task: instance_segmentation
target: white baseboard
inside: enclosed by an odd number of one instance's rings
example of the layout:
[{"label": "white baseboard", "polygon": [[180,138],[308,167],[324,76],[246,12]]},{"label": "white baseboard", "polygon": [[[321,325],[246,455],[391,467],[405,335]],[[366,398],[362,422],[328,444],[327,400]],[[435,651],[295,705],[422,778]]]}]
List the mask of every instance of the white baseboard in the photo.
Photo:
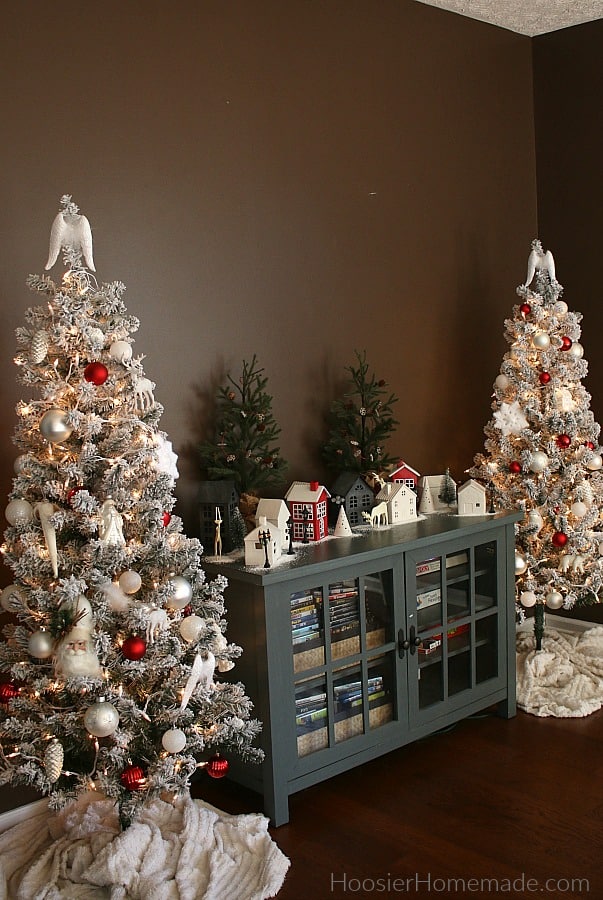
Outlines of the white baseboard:
[{"label": "white baseboard", "polygon": [[35,814],[42,811],[48,804],[48,799],[41,799],[5,812],[0,815],[0,833],[20,823]]}]

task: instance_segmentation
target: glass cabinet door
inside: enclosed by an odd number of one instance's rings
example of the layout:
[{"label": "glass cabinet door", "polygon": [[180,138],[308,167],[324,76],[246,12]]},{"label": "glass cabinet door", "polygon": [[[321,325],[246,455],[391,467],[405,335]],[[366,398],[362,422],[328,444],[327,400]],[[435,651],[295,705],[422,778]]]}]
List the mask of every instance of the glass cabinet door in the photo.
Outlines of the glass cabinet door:
[{"label": "glass cabinet door", "polygon": [[498,644],[499,638],[499,605],[501,598],[496,540],[486,543],[446,552],[428,559],[419,559],[410,553],[407,565],[408,607],[417,606],[408,617],[409,633],[406,638],[410,654],[416,658],[417,683],[416,708],[419,713],[433,709],[451,698],[499,676]]},{"label": "glass cabinet door", "polygon": [[290,592],[291,637],[293,653],[297,755],[301,758],[327,748],[342,744],[360,735],[372,734],[396,717],[396,646],[394,636],[393,571],[387,569],[342,580],[334,580]]}]

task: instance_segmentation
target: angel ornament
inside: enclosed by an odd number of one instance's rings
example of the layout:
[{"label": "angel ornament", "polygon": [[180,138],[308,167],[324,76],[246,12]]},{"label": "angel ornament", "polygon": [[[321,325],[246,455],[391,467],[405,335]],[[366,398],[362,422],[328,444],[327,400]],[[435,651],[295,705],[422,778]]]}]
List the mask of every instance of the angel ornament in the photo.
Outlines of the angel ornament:
[{"label": "angel ornament", "polygon": [[103,504],[101,508],[99,527],[98,531],[100,541],[107,546],[125,546],[126,542],[123,533],[123,519],[115,506],[115,502],[109,497]]}]

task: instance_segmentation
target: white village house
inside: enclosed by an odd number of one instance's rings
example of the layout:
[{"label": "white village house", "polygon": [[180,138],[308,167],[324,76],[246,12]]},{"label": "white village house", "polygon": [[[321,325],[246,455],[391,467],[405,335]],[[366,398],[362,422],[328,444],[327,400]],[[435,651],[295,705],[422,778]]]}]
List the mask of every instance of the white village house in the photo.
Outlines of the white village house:
[{"label": "white village house", "polygon": [[[267,521],[265,517],[261,517],[258,526],[249,533],[244,539],[245,557],[245,565],[251,567],[265,566],[267,560],[269,566],[273,565],[282,555],[282,548],[280,532],[274,525]],[[265,544],[262,538],[262,533],[267,533],[268,538]]]},{"label": "white village house", "polygon": [[458,487],[457,493],[458,505],[458,514],[464,516],[485,515],[487,512],[487,504],[486,491],[483,485],[473,479],[470,479]]},{"label": "white village house", "polygon": [[398,483],[386,482],[377,495],[376,500],[377,504],[385,502],[387,506],[389,524],[400,524],[412,521],[417,518],[416,500],[416,495],[414,491],[402,483]]}]

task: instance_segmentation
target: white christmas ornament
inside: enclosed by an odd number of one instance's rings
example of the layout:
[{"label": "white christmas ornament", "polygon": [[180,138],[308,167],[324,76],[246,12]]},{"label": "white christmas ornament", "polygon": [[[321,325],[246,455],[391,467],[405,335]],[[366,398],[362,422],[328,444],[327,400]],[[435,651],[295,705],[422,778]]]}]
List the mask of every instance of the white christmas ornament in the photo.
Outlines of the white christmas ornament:
[{"label": "white christmas ornament", "polygon": [[529,525],[537,529],[536,534],[542,529],[543,525],[543,517],[537,509],[531,509],[528,515],[528,519]]},{"label": "white christmas ornament", "polygon": [[495,386],[501,390],[505,390],[509,385],[509,378],[505,375],[500,373],[495,380]]},{"label": "white christmas ornament", "polygon": [[150,612],[146,628],[146,639],[148,644],[152,645],[160,634],[169,628],[169,622],[166,610],[159,608],[153,608]]},{"label": "white christmas ornament", "polygon": [[125,341],[116,341],[110,345],[109,352],[111,358],[125,366],[127,368],[131,362],[133,353],[132,345]]},{"label": "white christmas ornament", "polygon": [[181,622],[179,628],[180,633],[184,640],[188,642],[192,642],[198,639],[201,633],[205,630],[206,624],[204,619],[197,615],[192,615],[184,618]]},{"label": "white christmas ornament", "polygon": [[352,535],[352,530],[343,505],[340,508],[334,532],[334,537],[340,537]]},{"label": "white christmas ornament", "polygon": [[190,601],[192,597],[192,588],[187,579],[182,576],[172,576],[167,584],[170,590],[167,602],[169,608],[174,609],[183,609]]},{"label": "white christmas ornament", "polygon": [[520,594],[519,600],[522,606],[526,608],[530,608],[536,605],[537,599],[536,594],[532,591],[525,591]]},{"label": "white christmas ornament", "polygon": [[64,752],[62,744],[56,739],[52,739],[47,747],[44,756],[44,769],[49,780],[52,784],[57,781],[61,774],[64,757]]},{"label": "white christmas ornament", "polygon": [[67,413],[63,410],[59,408],[52,408],[45,413],[40,421],[39,426],[40,431],[44,438],[51,443],[60,443],[68,439],[71,435],[73,431],[72,427],[67,423]]},{"label": "white christmas ornament", "polygon": [[549,335],[545,332],[538,332],[533,335],[532,342],[535,347],[540,350],[547,350],[550,346],[550,340]]},{"label": "white christmas ornament", "polygon": [[47,355],[49,344],[48,334],[43,329],[34,333],[31,344],[30,351],[30,359],[33,364],[41,364]]},{"label": "white christmas ornament", "polygon": [[22,474],[25,470],[29,461],[29,458],[27,454],[20,454],[15,460],[13,466],[15,474],[18,475]]},{"label": "white christmas ornament", "polygon": [[56,534],[55,529],[51,522],[51,517],[55,511],[53,504],[49,502],[39,502],[35,504],[35,512],[41,524],[47,549],[48,551],[54,577],[58,578],[58,560]]},{"label": "white christmas ornament", "polygon": [[544,472],[549,464],[548,456],[542,451],[536,451],[531,454],[531,457],[529,467],[531,471],[538,474]]},{"label": "white christmas ornament", "polygon": [[525,573],[528,567],[525,558],[521,554],[516,551],[515,554],[515,559],[514,566],[515,574],[518,575]]},{"label": "white christmas ornament", "polygon": [[182,751],[186,745],[186,734],[181,729],[173,728],[164,733],[162,740],[162,745],[167,752],[171,754],[176,754]]},{"label": "white christmas ornament", "polygon": [[64,677],[75,677],[79,676],[95,678],[101,676],[101,667],[95,649],[91,633],[87,628],[76,626],[70,630],[59,643],[56,649],[55,660],[55,674]]},{"label": "white christmas ornament", "polygon": [[545,598],[545,602],[548,607],[552,609],[560,609],[563,605],[563,597],[558,591],[552,591],[547,594]]},{"label": "white christmas ornament", "polygon": [[567,352],[570,357],[578,359],[582,358],[584,354],[584,349],[582,345],[578,342],[574,342],[570,348]]},{"label": "white christmas ornament", "polygon": [[108,497],[101,507],[99,527],[98,531],[100,540],[104,545],[120,546],[124,546],[126,543],[123,533],[123,521],[122,517],[116,508],[114,500]]},{"label": "white christmas ornament", "polygon": [[52,656],[54,651],[54,639],[50,633],[41,629],[32,634],[28,642],[28,650],[31,655],[38,659],[46,659]]},{"label": "white christmas ornament", "polygon": [[29,502],[23,498],[17,498],[9,502],[5,510],[5,516],[10,525],[17,526],[27,525],[33,520],[34,512],[33,508]]},{"label": "white christmas ornament", "polygon": [[2,590],[0,597],[0,606],[7,611],[13,611],[13,606],[20,608],[23,604],[23,598],[17,585],[11,584]]},{"label": "white christmas ornament", "polygon": [[130,599],[122,590],[119,584],[112,582],[108,582],[99,586],[99,589],[103,592],[106,598],[109,609],[114,612],[124,612],[130,607]]},{"label": "white christmas ornament", "polygon": [[75,601],[68,600],[61,604],[60,610],[71,610],[72,614],[74,627],[82,628],[90,632],[94,629],[94,619],[91,604],[85,596],[79,595]]},{"label": "white christmas ornament", "polygon": [[155,404],[153,392],[155,384],[146,377],[138,377],[133,381],[134,399],[134,405],[136,409],[142,412],[150,411]]},{"label": "white christmas ornament", "polygon": [[92,735],[98,737],[106,737],[114,733],[118,726],[119,722],[119,716],[115,707],[110,703],[103,699],[88,708],[84,716],[84,724],[88,732]]},{"label": "white christmas ornament", "polygon": [[586,461],[586,468],[592,471],[596,471],[602,468],[603,462],[602,456],[598,454],[594,454]]},{"label": "white christmas ornament", "polygon": [[498,410],[494,412],[495,427],[501,430],[503,435],[518,434],[523,430],[529,426],[529,424],[518,402],[517,400],[510,404],[503,402]]},{"label": "white christmas ornament", "polygon": [[568,306],[566,302],[562,300],[557,300],[554,305],[554,311],[556,315],[561,316],[566,315],[568,311]]},{"label": "white christmas ornament", "polygon": [[157,460],[157,466],[160,471],[165,473],[171,477],[173,481],[177,480],[179,476],[177,465],[178,458],[177,454],[173,451],[172,443],[161,434],[158,434],[156,440],[157,443],[155,452]]},{"label": "white christmas ornament", "polygon": [[124,593],[130,595],[137,593],[141,586],[142,582],[141,576],[135,570],[127,570],[120,575],[119,580],[119,586]]},{"label": "white christmas ornament", "polygon": [[199,652],[196,654],[189,677],[184,688],[181,702],[180,711],[185,709],[194,691],[199,684],[208,690],[213,686],[213,678],[215,670],[216,661],[214,655],[208,651],[204,659]]},{"label": "white christmas ornament", "polygon": [[51,229],[49,255],[45,268],[48,270],[52,268],[56,261],[61,248],[77,250],[81,250],[87,266],[91,271],[95,271],[93,256],[92,234],[88,219],[84,215],[60,211],[56,216]]},{"label": "white christmas ornament", "polygon": [[575,405],[573,397],[569,389],[565,387],[554,389],[554,401],[556,409],[561,412],[572,412]]},{"label": "white christmas ornament", "polygon": [[571,510],[572,514],[577,518],[582,518],[587,513],[588,509],[587,505],[581,501],[577,501],[571,505]]}]

